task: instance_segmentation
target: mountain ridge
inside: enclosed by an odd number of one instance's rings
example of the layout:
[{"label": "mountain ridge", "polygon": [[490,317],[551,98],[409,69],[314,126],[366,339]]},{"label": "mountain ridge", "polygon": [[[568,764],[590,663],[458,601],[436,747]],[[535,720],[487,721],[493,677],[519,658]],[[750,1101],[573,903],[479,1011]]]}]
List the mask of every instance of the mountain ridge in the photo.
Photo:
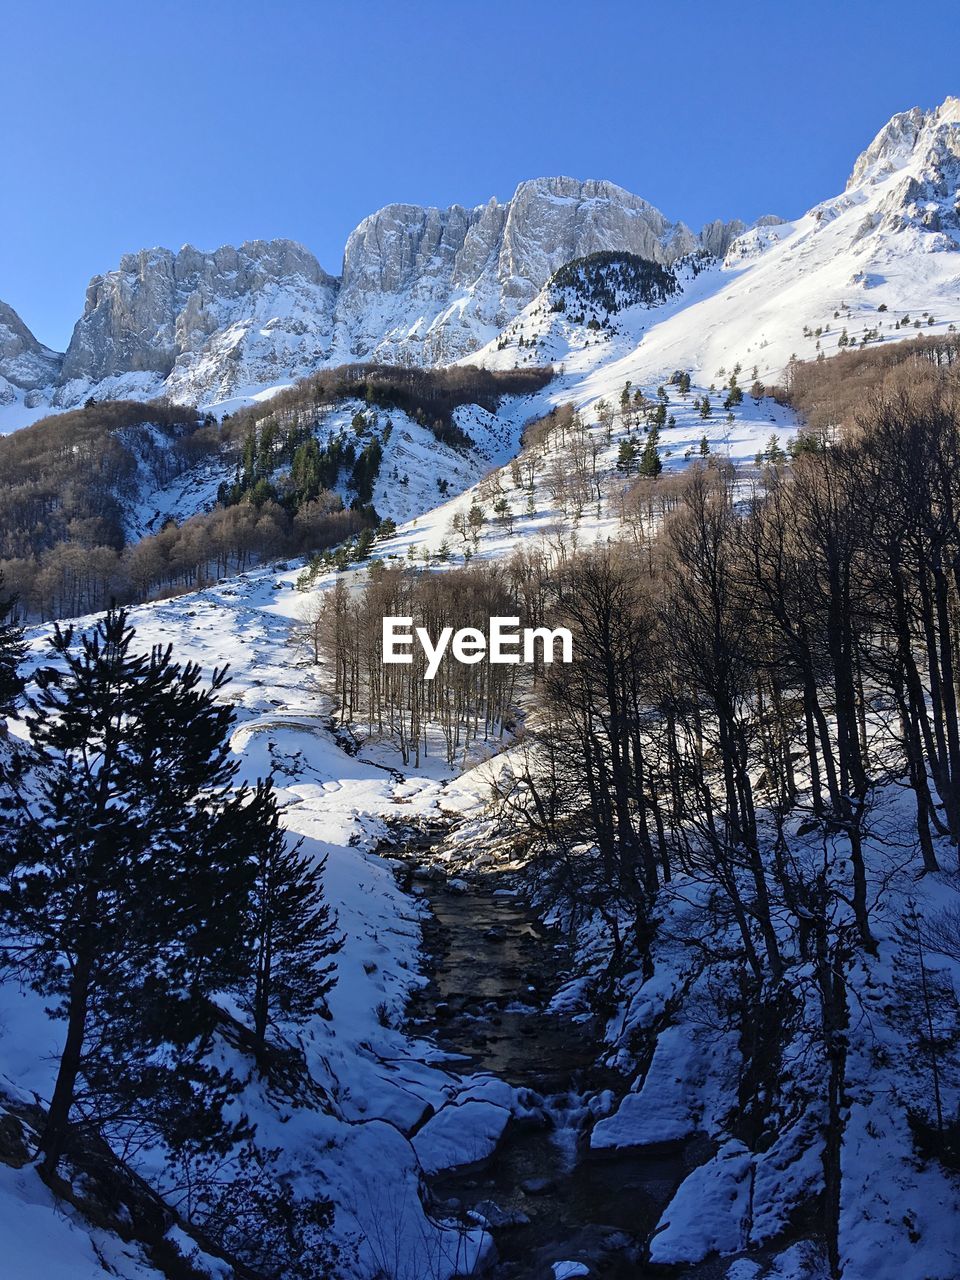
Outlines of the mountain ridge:
[{"label": "mountain ridge", "polygon": [[[648,201],[604,179],[579,180],[560,176],[522,181],[509,201],[490,200],[472,208],[389,204],[362,220],[347,239],[340,277],[327,273],[307,247],[288,239],[250,241],[205,252],[189,244],[175,252],[159,246],[122,255],[119,265],[90,279],[83,310],[65,354],[50,353],[47,381],[15,382],[28,408],[46,402],[56,408],[72,407],[89,397],[167,394],[179,399],[225,399],[241,384],[266,384],[305,375],[327,364],[363,359],[410,364],[448,364],[478,349],[534,297],[552,273],[567,261],[601,249],[626,250],[665,264],[701,247],[720,253],[746,228],[742,222],[712,221],[698,234],[681,222],[671,222]],[[0,378],[8,375],[7,363],[0,358]]]},{"label": "mountain ridge", "polygon": [[[513,357],[528,364],[532,355],[512,352],[509,337],[530,307],[542,309],[549,280],[565,264],[603,251],[633,255],[668,268],[702,254],[716,266],[643,318],[630,359],[643,376],[659,377],[680,366],[706,373],[731,354],[777,377],[793,354],[806,355],[807,332],[792,332],[792,307],[824,351],[848,331],[834,320],[864,317],[862,341],[894,336],[874,312],[899,307],[903,324],[918,307],[942,324],[960,321],[960,99],[949,97],[933,110],[914,108],[894,115],[856,158],[845,189],[790,223],[769,214],[748,227],[738,220],[708,222],[696,234],[682,221],[672,222],[650,202],[607,180],[542,177],[520,182],[509,200],[441,207],[391,203],[364,218],[348,237],[339,276],[327,272],[308,248],[293,240],[256,240],[212,250],[152,248],[124,255],[116,268],[93,277],[67,352],[62,356],[42,346],[11,307],[0,309],[0,406],[9,429],[25,425],[38,410],[68,408],[93,398],[171,398],[226,410],[325,367],[360,361],[435,367],[478,358],[502,368]],[[543,359],[563,360],[565,344],[547,340],[540,325]]]}]

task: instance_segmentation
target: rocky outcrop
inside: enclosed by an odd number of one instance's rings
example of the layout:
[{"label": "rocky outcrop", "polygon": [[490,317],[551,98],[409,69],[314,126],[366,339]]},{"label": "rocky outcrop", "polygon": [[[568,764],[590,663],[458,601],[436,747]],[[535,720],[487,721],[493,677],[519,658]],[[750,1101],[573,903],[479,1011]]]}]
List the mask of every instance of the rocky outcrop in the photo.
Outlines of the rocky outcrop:
[{"label": "rocky outcrop", "polygon": [[712,256],[720,259],[724,258],[731,244],[748,230],[747,226],[741,221],[736,219],[729,222],[715,221],[706,224],[701,231],[699,247]]},{"label": "rocky outcrop", "polygon": [[891,178],[889,190],[863,228],[864,234],[909,231],[920,232],[925,251],[956,251],[960,246],[960,99],[949,97],[937,108],[924,112],[916,108],[893,118],[856,162],[850,184],[858,178],[861,190]]},{"label": "rocky outcrop", "polygon": [[850,191],[866,184],[880,182],[911,162],[924,160],[924,152],[937,150],[945,143],[950,148],[950,139],[956,137],[960,123],[960,99],[948,96],[937,108],[925,111],[918,107],[894,115],[855,162],[845,190]]},{"label": "rocky outcrop", "polygon": [[76,326],[63,362],[58,398],[61,403],[75,402],[94,384],[132,374],[154,375],[155,381],[180,398],[224,396],[243,383],[263,383],[279,377],[298,376],[321,363],[329,342],[337,282],[323,271],[311,253],[293,241],[252,241],[206,253],[187,245],[176,254],[162,247],[124,256],[117,270],[93,278],[88,288],[83,316]]},{"label": "rocky outcrop", "polygon": [[[205,404],[303,376],[320,367],[352,360],[378,360],[417,365],[448,364],[488,346],[532,302],[560,266],[605,251],[639,256],[665,267],[699,253],[738,268],[771,252],[790,231],[770,214],[748,229],[738,220],[709,222],[698,232],[669,220],[650,203],[610,182],[550,176],[520,183],[510,200],[440,209],[393,203],[364,219],[347,240],[340,279],[327,274],[308,250],[290,240],[256,241],[204,253],[188,245],[177,253],[155,248],[124,256],[116,270],[94,277],[65,357],[40,345],[13,310],[0,304],[0,395],[4,403],[74,405],[87,397],[164,395]],[[825,235],[851,210],[860,210],[855,230],[842,247],[857,255],[855,278],[884,278],[883,258],[960,249],[960,99],[948,98],[934,110],[913,109],[894,116],[856,161],[845,193],[811,210],[814,232]]]},{"label": "rocky outcrop", "polygon": [[561,265],[603,250],[632,253],[664,265],[702,249],[719,256],[745,227],[741,222],[708,224],[699,237],[682,223],[672,223],[650,203],[609,182],[556,177],[522,182],[508,203],[493,201],[469,210],[457,205],[441,210],[394,204],[365,219],[350,237],[345,252],[341,290],[336,309],[335,351],[344,359],[379,359],[428,364],[453,361],[481,347],[526,306]]},{"label": "rocky outcrop", "polygon": [[63,358],[62,354],[54,352],[39,342],[15,311],[7,303],[0,302],[0,380],[5,380],[9,387],[28,392],[48,386],[58,378]]}]

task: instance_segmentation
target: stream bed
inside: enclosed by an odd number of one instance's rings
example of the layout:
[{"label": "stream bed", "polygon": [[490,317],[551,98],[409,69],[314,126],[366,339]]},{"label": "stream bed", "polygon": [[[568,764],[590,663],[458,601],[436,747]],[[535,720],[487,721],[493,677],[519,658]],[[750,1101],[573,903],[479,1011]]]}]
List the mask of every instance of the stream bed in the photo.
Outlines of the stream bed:
[{"label": "stream bed", "polygon": [[419,891],[433,911],[423,930],[431,981],[415,998],[409,1011],[419,1034],[427,1033],[440,1047],[461,1057],[457,1069],[489,1072],[530,1093],[540,1110],[540,1120],[513,1122],[493,1156],[484,1165],[438,1175],[429,1180],[437,1208],[483,1219],[495,1238],[499,1261],[488,1274],[500,1280],[554,1280],[554,1262],[580,1262],[589,1270],[567,1274],[638,1279],[665,1273],[645,1268],[646,1242],[673,1193],[690,1167],[690,1154],[676,1149],[660,1154],[647,1150],[599,1154],[589,1151],[589,1132],[594,1122],[628,1087],[623,1076],[596,1064],[602,1053],[599,1028],[546,1010],[568,967],[568,950],[556,931],[545,927],[519,898],[480,879],[458,889],[438,881],[422,883]]}]

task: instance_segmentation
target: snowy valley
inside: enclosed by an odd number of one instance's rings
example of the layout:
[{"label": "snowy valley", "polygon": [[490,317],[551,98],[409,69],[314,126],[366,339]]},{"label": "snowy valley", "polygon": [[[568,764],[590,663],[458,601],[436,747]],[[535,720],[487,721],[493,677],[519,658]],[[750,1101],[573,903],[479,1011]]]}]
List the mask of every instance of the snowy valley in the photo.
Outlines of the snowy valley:
[{"label": "snowy valley", "polygon": [[[713,222],[697,233],[612,183],[544,177],[475,209],[388,205],[351,233],[337,277],[291,240],[135,253],[92,281],[67,353],[49,351],[0,303],[0,603],[0,787],[16,798],[0,809],[0,911],[6,938],[46,836],[24,834],[67,757],[79,795],[88,758],[33,732],[66,653],[49,649],[57,621],[89,635],[113,599],[124,603],[135,649],[231,673],[214,700],[232,711],[226,741],[239,785],[270,779],[287,847],[321,873],[333,983],[312,1013],[277,1005],[260,1040],[242,983],[209,988],[207,1037],[151,1041],[152,1065],[192,1054],[236,1082],[226,1109],[254,1134],[209,1150],[122,1114],[80,1127],[51,1172],[36,1161],[64,1047],[63,1001],[19,970],[0,983],[0,1243],[11,1280],[199,1280],[568,1280],[573,1276],[753,1280],[957,1280],[960,1081],[957,681],[960,287],[960,100],[895,116],[856,161],[845,192],[792,221]],[[495,606],[535,625],[569,622],[575,662],[495,677],[445,658],[434,694],[413,675],[383,676],[375,620],[387,612],[473,624]],[[851,407],[836,383],[863,389]]]}]

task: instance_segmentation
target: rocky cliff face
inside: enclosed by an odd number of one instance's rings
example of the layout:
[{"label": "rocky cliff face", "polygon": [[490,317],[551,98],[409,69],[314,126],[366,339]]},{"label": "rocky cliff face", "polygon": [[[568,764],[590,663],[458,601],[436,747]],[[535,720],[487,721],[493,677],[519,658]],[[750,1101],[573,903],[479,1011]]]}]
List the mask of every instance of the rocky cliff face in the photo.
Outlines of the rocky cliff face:
[{"label": "rocky cliff face", "polygon": [[335,351],[344,359],[379,359],[432,364],[452,361],[477,350],[526,306],[559,267],[570,261],[603,250],[626,251],[665,265],[700,248],[721,257],[733,239],[746,228],[739,222],[709,224],[699,236],[682,223],[673,224],[648,202],[611,183],[558,177],[523,182],[506,205],[494,201],[470,210],[455,205],[443,210],[393,204],[364,220],[350,238],[345,251],[342,286],[336,309]]},{"label": "rocky cliff face", "polygon": [[322,270],[313,255],[293,241],[252,242],[204,253],[188,245],[175,254],[163,248],[123,256],[119,268],[90,281],[83,316],[77,324],[65,356],[56,401],[61,404],[75,403],[93,387],[107,383],[113,394],[123,394],[126,385],[161,388],[181,399],[227,396],[240,383],[261,383],[298,376],[321,363],[329,345],[337,282]]},{"label": "rocky cliff face", "polygon": [[926,253],[960,248],[960,99],[950,96],[938,107],[927,112],[917,108],[894,116],[858,158],[846,188],[846,198],[869,201],[874,189],[885,186],[884,194],[870,216],[864,220],[862,235],[915,231],[931,233],[922,239]]},{"label": "rocky cliff face", "polygon": [[29,393],[48,386],[59,378],[63,356],[40,344],[13,308],[0,301],[0,403],[10,402],[18,391]]},{"label": "rocky cliff face", "polygon": [[867,183],[877,183],[918,158],[918,153],[936,148],[938,141],[951,138],[960,122],[960,99],[948,96],[937,108],[925,111],[917,107],[892,117],[856,161],[846,187],[850,191]]},{"label": "rocky cliff face", "polygon": [[[841,249],[851,260],[851,282],[875,287],[890,277],[914,278],[921,306],[937,279],[936,293],[956,296],[957,253],[960,249],[960,99],[949,97],[938,107],[928,111],[916,108],[893,117],[857,159],[843,193],[816,206],[808,214],[819,234],[838,224],[852,229]],[[951,276],[955,287],[944,291],[943,273]],[[743,248],[745,236],[735,248]],[[935,263],[927,255],[938,255]]]},{"label": "rocky cliff face", "polygon": [[93,279],[60,372],[46,376],[55,405],[72,405],[89,396],[169,394],[184,400],[219,401],[245,388],[298,378],[325,364],[354,360],[378,360],[417,364],[448,363],[479,349],[530,302],[557,268],[571,260],[604,249],[634,253],[665,265],[700,248],[720,257],[744,224],[713,222],[698,236],[682,223],[671,223],[651,204],[611,183],[560,177],[522,182],[509,202],[440,209],[392,204],[364,220],[348,238],[341,281],[326,274],[308,250],[290,241],[255,242],[205,253],[188,246],[178,253],[156,248],[125,256],[117,269]]}]

